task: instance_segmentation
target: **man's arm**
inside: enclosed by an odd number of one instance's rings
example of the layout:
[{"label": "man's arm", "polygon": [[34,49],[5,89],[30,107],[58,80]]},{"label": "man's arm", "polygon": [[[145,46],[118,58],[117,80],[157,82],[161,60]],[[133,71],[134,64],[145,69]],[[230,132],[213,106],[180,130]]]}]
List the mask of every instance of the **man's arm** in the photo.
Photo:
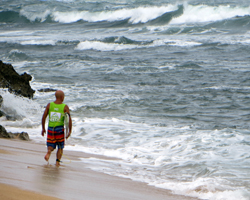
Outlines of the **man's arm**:
[{"label": "man's arm", "polygon": [[67,140],[70,135],[71,135],[72,127],[72,122],[69,108],[67,105],[65,105],[64,110],[65,113],[66,111],[69,115],[69,133],[67,137]]},{"label": "man's arm", "polygon": [[46,108],[42,117],[42,131],[41,135],[44,136],[45,133],[46,135],[45,122],[49,112],[50,102],[46,107]]}]

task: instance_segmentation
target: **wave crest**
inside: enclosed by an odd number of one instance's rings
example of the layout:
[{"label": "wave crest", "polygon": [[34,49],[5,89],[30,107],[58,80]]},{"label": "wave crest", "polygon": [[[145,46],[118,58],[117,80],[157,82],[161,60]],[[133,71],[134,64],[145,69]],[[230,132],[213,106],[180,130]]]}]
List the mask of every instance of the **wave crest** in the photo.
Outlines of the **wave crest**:
[{"label": "wave crest", "polygon": [[186,6],[185,6],[183,14],[180,16],[171,20],[170,24],[182,24],[197,23],[212,22],[219,21],[232,18],[239,16],[242,17],[248,15],[250,15],[250,7],[229,6],[229,5],[212,6],[204,5],[198,5],[194,6],[192,5],[188,5]]},{"label": "wave crest", "polygon": [[133,8],[124,8],[116,10],[90,11],[83,10],[81,11],[63,11],[58,8],[50,8],[46,6],[39,5],[27,6],[21,9],[19,13],[15,11],[4,11],[0,12],[0,22],[5,23],[31,23],[35,22],[42,23],[46,22],[49,23],[75,23],[80,21],[93,24],[94,23],[111,23],[110,26],[125,25],[127,24],[132,25],[142,24],[155,25],[164,25],[169,23],[170,25],[203,23],[212,22],[216,22],[237,17],[250,16],[250,7],[246,7],[223,5],[218,6],[200,5],[191,5],[187,4],[181,5],[174,5],[170,4],[165,6],[148,6]]},{"label": "wave crest", "polygon": [[166,46],[164,45],[173,46],[195,46],[200,45],[202,44],[197,42],[186,40],[188,41],[180,40],[160,39],[152,41],[138,41],[132,40],[123,36],[121,37],[109,37],[99,41],[95,40],[91,41],[85,41],[81,42],[76,46],[76,50],[87,50],[108,51],[117,51],[130,49],[143,48],[153,48],[159,46]]}]

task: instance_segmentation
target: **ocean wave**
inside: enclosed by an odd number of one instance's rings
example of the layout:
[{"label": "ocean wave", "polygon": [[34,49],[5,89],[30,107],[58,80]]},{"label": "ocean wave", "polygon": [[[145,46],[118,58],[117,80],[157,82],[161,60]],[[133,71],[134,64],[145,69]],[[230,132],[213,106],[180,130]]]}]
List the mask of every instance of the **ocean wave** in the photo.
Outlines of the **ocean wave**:
[{"label": "ocean wave", "polygon": [[236,17],[242,17],[250,14],[250,7],[240,7],[220,6],[216,7],[203,5],[199,5],[195,6],[191,5],[167,5],[169,6],[153,7],[140,7],[132,9],[124,9],[113,11],[92,12],[88,11],[68,12],[58,12],[51,13],[51,17],[55,22],[64,23],[73,23],[79,21],[83,21],[92,23],[103,22],[111,22],[127,20],[128,24],[141,24],[158,25],[170,23],[170,25],[175,24],[182,24],[197,23],[212,22],[219,21]]},{"label": "ocean wave", "polygon": [[[20,126],[25,126],[28,124],[22,124],[23,120],[29,116],[28,121],[29,119],[31,123],[34,119],[34,124],[37,125],[37,114],[41,109],[41,108],[37,103],[32,101],[32,100],[17,96],[8,92],[4,89],[0,89],[0,94],[3,98],[3,103],[1,107],[1,111],[2,110],[10,117],[7,119],[4,118],[0,120],[5,123],[4,125],[16,126],[14,125]],[[10,119],[12,120],[7,120]]]},{"label": "ocean wave", "polygon": [[136,8],[125,8],[114,10],[106,10],[95,12],[96,11],[80,10],[62,11],[58,8],[50,8],[43,5],[28,6],[24,7],[19,11],[0,11],[0,22],[7,23],[29,23],[38,22],[42,23],[46,22],[61,23],[73,23],[81,21],[89,23],[112,22],[121,22],[125,20],[128,24],[132,25],[139,24],[160,25],[171,24],[169,25],[181,24],[200,23],[221,21],[227,19],[238,17],[250,16],[250,7],[245,7],[225,5],[214,6],[204,5],[189,5],[191,4],[177,5],[170,4],[165,6],[140,6]]},{"label": "ocean wave", "polygon": [[144,48],[150,48],[168,45],[169,46],[194,46],[201,45],[201,43],[195,41],[183,40],[160,39],[159,40],[151,41],[137,41],[131,40],[125,37],[109,37],[111,38],[106,38],[103,40],[84,41],[79,43],[76,47],[75,49],[78,50],[88,50],[109,51],[117,51],[129,49]]},{"label": "ocean wave", "polygon": [[55,40],[50,39],[46,40],[47,39],[33,39],[31,40],[26,40],[20,41],[18,42],[22,45],[29,45],[46,46],[57,46],[55,45],[61,46],[66,45],[64,46],[71,45],[76,45],[80,42],[77,40],[71,40],[73,41],[67,40],[59,40],[53,39]]},{"label": "ocean wave", "polygon": [[20,44],[23,45],[39,45],[43,46],[46,45],[50,45],[54,46],[56,43],[56,41],[52,40],[24,40],[26,41],[21,41]]},{"label": "ocean wave", "polygon": [[120,21],[124,20],[129,19],[129,23],[134,24],[142,23],[146,23],[163,15],[163,14],[177,10],[179,8],[175,5],[167,5],[169,6],[153,7],[141,7],[130,9],[125,8],[118,10],[113,11],[91,12],[87,11],[69,12],[54,12],[53,15],[53,19],[58,22],[63,23],[70,23],[80,21],[80,20],[90,22],[96,22],[107,21],[111,22],[116,21]]},{"label": "ocean wave", "polygon": [[189,5],[185,6],[183,14],[179,17],[175,18],[171,20],[170,24],[182,24],[199,23],[210,22],[221,21],[226,19],[230,19],[236,17],[241,17],[250,15],[250,7],[229,6],[229,5],[212,6],[204,5],[198,5],[194,6],[192,5]]},{"label": "ocean wave", "polygon": [[125,44],[132,44],[145,45],[153,43],[153,41],[140,41],[132,40],[126,37],[122,36],[123,37],[108,37],[102,40],[102,42],[107,43]]},{"label": "ocean wave", "polygon": [[24,16],[20,16],[18,12],[12,11],[4,11],[0,12],[0,23],[28,23],[29,21],[29,19]]},{"label": "ocean wave", "polygon": [[223,29],[223,31],[231,29],[229,30],[232,31],[241,31],[241,30],[245,31],[245,29],[249,30],[250,26],[249,22],[250,18],[250,16],[249,15],[243,16],[242,17],[238,16],[237,16],[233,18],[229,19],[227,19],[210,23],[209,24],[204,26],[204,30],[219,29]]},{"label": "ocean wave", "polygon": [[[90,118],[84,118],[84,123],[81,118],[76,120],[75,124],[78,134],[69,140],[69,144],[74,141],[74,145],[65,147],[69,150],[83,151],[83,152],[114,157],[118,159],[107,164],[108,161],[104,159],[83,159],[82,162],[86,163],[91,169],[104,172],[112,175],[124,177],[139,181],[145,182],[160,188],[169,189],[178,194],[193,196],[203,199],[219,199],[229,197],[228,199],[246,199],[249,195],[249,191],[244,191],[241,183],[235,184],[236,176],[243,177],[248,173],[244,170],[239,174],[235,171],[240,170],[239,166],[246,164],[244,160],[250,155],[242,152],[246,152],[248,145],[242,143],[242,140],[247,140],[248,136],[235,130],[223,129],[225,130],[203,130],[197,131],[189,126],[178,127],[172,126],[161,127],[155,126],[151,126],[145,123],[134,123],[114,118],[110,119]],[[241,165],[231,163],[232,160],[237,160]],[[162,173],[158,176],[159,171]],[[231,170],[233,165],[234,170]],[[237,144],[237,151],[235,148]]]},{"label": "ocean wave", "polygon": [[8,54],[8,58],[14,61],[30,60],[29,56],[23,52],[17,49],[15,49],[11,50]]},{"label": "ocean wave", "polygon": [[187,62],[183,64],[175,67],[180,68],[187,68],[194,69],[198,69],[203,68],[201,66],[195,63],[191,62]]}]

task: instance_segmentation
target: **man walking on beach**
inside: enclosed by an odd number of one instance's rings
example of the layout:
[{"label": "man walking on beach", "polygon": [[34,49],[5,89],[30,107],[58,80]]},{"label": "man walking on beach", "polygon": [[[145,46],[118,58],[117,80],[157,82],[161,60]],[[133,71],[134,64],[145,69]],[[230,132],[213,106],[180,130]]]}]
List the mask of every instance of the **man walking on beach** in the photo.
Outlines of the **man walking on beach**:
[{"label": "man walking on beach", "polygon": [[64,99],[64,95],[63,91],[59,90],[58,89],[55,93],[56,101],[52,102],[47,105],[42,118],[42,135],[43,137],[45,133],[46,135],[45,122],[48,115],[49,115],[48,131],[47,138],[47,146],[48,150],[47,153],[44,158],[47,161],[49,161],[50,156],[52,152],[56,147],[58,148],[56,156],[57,157],[56,162],[56,166],[60,166],[60,162],[63,152],[65,138],[64,135],[64,113],[68,113],[69,115],[69,135],[68,133],[66,140],[70,136],[72,128],[72,123],[70,115],[69,107],[65,104],[63,103]]}]

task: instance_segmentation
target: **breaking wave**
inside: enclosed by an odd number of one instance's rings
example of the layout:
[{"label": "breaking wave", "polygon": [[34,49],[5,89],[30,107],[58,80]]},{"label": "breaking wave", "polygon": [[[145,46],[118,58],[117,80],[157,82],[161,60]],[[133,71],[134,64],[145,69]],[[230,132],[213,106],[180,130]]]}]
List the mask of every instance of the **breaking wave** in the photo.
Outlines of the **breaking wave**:
[{"label": "breaking wave", "polygon": [[167,39],[162,39],[151,41],[138,41],[132,40],[123,36],[124,37],[109,37],[102,40],[95,40],[91,41],[87,40],[79,43],[76,47],[76,50],[88,50],[109,51],[116,51],[129,49],[142,48],[151,48],[155,47],[168,45],[169,46],[195,46],[200,45],[202,44],[194,41],[173,40]]},{"label": "breaking wave", "polygon": [[54,9],[45,7],[29,9],[25,7],[19,11],[0,11],[0,23],[16,23],[14,22],[23,23],[57,23],[66,24],[79,22],[92,24],[108,23],[112,23],[108,25],[136,25],[142,24],[155,25],[164,25],[168,24],[172,25],[183,24],[208,23],[216,22],[231,19],[243,17],[250,15],[250,7],[246,7],[223,5],[218,6],[198,5],[191,5],[187,4],[183,5],[174,5],[170,4],[166,6],[154,6],[131,8],[125,8],[114,10],[105,10],[96,12],[83,10],[81,11],[60,11],[60,9]]}]

